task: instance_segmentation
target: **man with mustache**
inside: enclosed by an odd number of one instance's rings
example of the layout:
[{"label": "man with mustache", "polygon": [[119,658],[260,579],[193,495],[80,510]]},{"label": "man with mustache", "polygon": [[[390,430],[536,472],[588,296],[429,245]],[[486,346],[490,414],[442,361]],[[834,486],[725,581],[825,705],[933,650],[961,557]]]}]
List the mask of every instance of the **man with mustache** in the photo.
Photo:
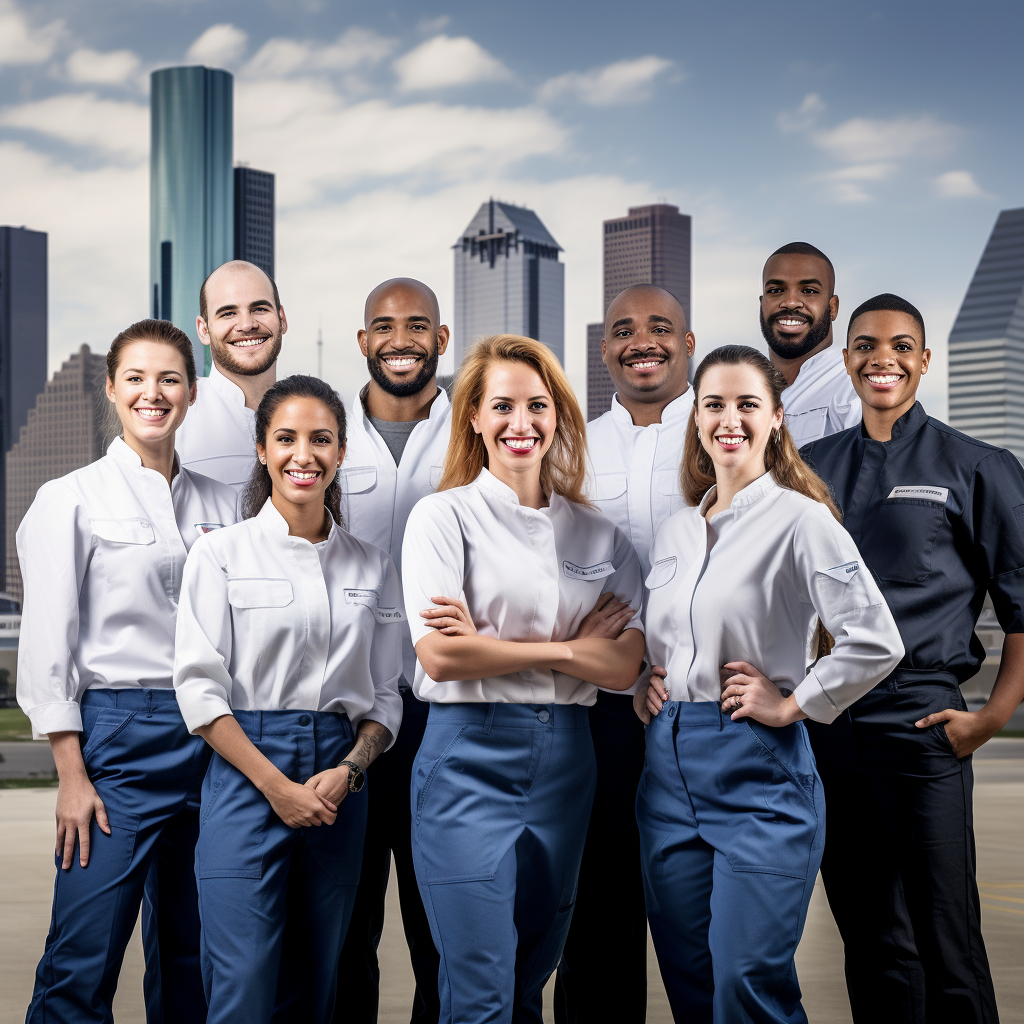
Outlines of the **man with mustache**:
[{"label": "man with mustache", "polygon": [[197,401],[176,434],[176,452],[185,468],[222,481],[240,490],[247,484],[255,459],[255,411],[266,391],[276,381],[276,364],[288,325],[275,282],[262,270],[249,262],[235,260],[224,264],[210,274],[200,289],[197,328],[201,342],[211,348],[212,366],[209,377],[199,379]]},{"label": "man with mustache", "polygon": [[[418,500],[437,489],[450,436],[451,410],[447,394],[436,385],[437,364],[449,341],[449,328],[441,323],[437,297],[427,285],[413,279],[395,278],[376,286],[367,298],[358,342],[372,378],[349,407],[347,452],[339,474],[344,522],[351,533],[388,551],[401,571],[402,544],[408,515]],[[386,892],[393,853],[396,865],[403,924],[416,980],[411,1024],[436,1024],[439,1018],[438,957],[418,891],[412,864],[410,792],[412,765],[426,726],[427,707],[410,692],[417,664],[407,624],[403,627],[403,723],[395,744],[376,760],[369,775],[369,809],[361,876],[354,910],[339,964],[338,991],[344,994],[335,1011],[335,1021],[347,1024],[371,1024],[377,1020],[380,976],[377,951],[383,928]]]},{"label": "man with mustache", "polygon": [[838,315],[839,301],[834,292],[835,276],[832,263],[823,252],[806,242],[793,242],[776,249],[764,266],[760,313],[761,330],[770,350],[769,357],[773,365],[783,373],[790,385],[783,393],[786,423],[797,447],[860,423],[861,407],[845,369],[841,349],[833,344],[832,324]]},{"label": "man with mustache", "polygon": [[[637,285],[620,292],[608,308],[601,354],[617,389],[609,411],[588,424],[588,447],[593,469],[586,491],[597,507],[630,537],[646,576],[651,570],[649,555],[659,525],[686,504],[680,489],[680,466],[684,436],[694,406],[687,373],[695,342],[680,304],[670,292],[654,285]],[[644,729],[633,708],[634,687],[626,691],[600,691],[589,715],[598,768],[598,782],[582,863],[573,918],[558,973],[554,1015],[560,1024],[612,1019],[619,1024],[642,1024],[646,1017],[647,927],[635,803],[645,752]],[[608,960],[609,948],[615,948],[614,965]]]}]

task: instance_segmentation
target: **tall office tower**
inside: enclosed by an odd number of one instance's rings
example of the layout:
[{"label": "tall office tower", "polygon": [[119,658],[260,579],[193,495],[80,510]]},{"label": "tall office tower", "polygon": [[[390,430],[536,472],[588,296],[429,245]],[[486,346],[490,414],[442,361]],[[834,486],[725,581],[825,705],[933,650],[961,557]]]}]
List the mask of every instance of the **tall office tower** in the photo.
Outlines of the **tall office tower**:
[{"label": "tall office tower", "polygon": [[244,166],[234,168],[234,258],[252,263],[266,272],[270,278],[274,277],[274,246],[275,208],[274,195],[275,179],[274,174]]},{"label": "tall office tower", "polygon": [[234,255],[233,140],[233,78],[229,72],[197,66],[160,69],[151,75],[151,162],[150,307],[154,317],[171,321],[191,337],[198,367],[209,369],[208,349],[200,343],[195,325],[200,286],[207,275]]},{"label": "tall office tower", "polygon": [[1010,450],[1024,463],[1024,208],[1001,211],[984,250],[949,337],[949,417],[951,425],[975,437]]},{"label": "tall office tower", "polygon": [[483,204],[453,247],[455,264],[455,313],[453,348],[456,370],[473,343],[481,337],[501,333],[512,333],[536,339],[547,345],[564,365],[564,265],[558,260],[561,248],[532,210],[491,199]]},{"label": "tall office tower", "polygon": [[[32,403],[47,381],[47,233],[3,225],[0,229],[0,509],[4,508],[5,479],[3,457],[17,440],[20,430],[27,421]],[[4,536],[0,532],[0,557],[3,557]]]},{"label": "tall office tower", "polygon": [[628,216],[604,221],[604,313],[619,292],[635,284],[654,284],[671,292],[681,303],[689,325],[690,321],[691,273],[691,217],[680,213],[678,207],[664,204],[628,208]]},{"label": "tall office tower", "polygon": [[615,393],[614,385],[601,356],[601,344],[604,334],[604,323],[587,324],[587,418],[588,422],[610,410],[612,397]]},{"label": "tall office tower", "polygon": [[101,456],[119,428],[105,394],[105,357],[91,352],[88,345],[82,345],[79,351],[66,360],[50,381],[37,394],[16,442],[6,456],[6,591],[20,602],[23,590],[15,542],[16,531],[41,485],[90,463]]}]

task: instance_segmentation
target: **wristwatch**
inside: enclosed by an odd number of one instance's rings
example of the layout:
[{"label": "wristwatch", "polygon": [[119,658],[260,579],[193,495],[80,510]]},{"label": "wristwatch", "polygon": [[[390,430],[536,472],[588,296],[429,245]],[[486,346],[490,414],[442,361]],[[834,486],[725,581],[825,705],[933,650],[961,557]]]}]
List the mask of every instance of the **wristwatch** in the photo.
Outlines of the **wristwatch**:
[{"label": "wristwatch", "polygon": [[360,766],[349,760],[344,760],[339,763],[338,767],[344,766],[349,768],[348,787],[348,792],[355,793],[361,791],[365,784],[366,779],[365,772]]}]

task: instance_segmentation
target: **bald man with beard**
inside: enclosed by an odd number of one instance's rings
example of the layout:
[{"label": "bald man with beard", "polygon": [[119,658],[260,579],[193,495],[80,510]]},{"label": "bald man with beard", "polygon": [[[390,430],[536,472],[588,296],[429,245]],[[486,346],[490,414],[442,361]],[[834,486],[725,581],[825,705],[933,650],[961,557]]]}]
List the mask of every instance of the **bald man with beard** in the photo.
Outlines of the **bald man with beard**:
[{"label": "bald man with beard", "polygon": [[[559,1024],[584,1024],[604,1020],[625,1024],[640,1024],[646,1019],[647,927],[635,803],[645,752],[644,728],[633,709],[634,686],[629,692],[600,690],[589,714],[598,768],[597,788],[582,862],[573,917],[558,973],[554,1015]],[[669,291],[652,285],[638,285],[620,292],[608,309],[601,354],[616,387],[610,411],[588,424],[588,446],[592,468],[586,490],[593,503],[631,538],[646,577],[651,568],[649,554],[659,525],[686,504],[679,483],[684,434],[694,405],[687,370],[696,343],[679,302]]]},{"label": "bald man with beard", "polygon": [[[402,545],[408,516],[417,501],[435,490],[441,476],[450,433],[451,407],[446,393],[436,385],[437,363],[449,343],[449,328],[441,323],[437,299],[432,289],[414,279],[395,278],[376,286],[367,298],[358,342],[372,378],[349,406],[347,452],[340,471],[342,515],[349,532],[388,551],[401,572]],[[416,982],[411,1024],[436,1024],[440,1011],[438,987],[439,963],[412,866],[410,793],[412,765],[426,726],[427,706],[411,693],[416,660],[407,623],[403,641],[403,723],[395,744],[377,759],[368,774],[369,808],[361,875],[353,915],[339,962],[338,993],[334,1019],[339,1024],[373,1024],[377,1021],[380,980],[377,950],[381,938],[392,853],[395,861],[403,923]]]}]

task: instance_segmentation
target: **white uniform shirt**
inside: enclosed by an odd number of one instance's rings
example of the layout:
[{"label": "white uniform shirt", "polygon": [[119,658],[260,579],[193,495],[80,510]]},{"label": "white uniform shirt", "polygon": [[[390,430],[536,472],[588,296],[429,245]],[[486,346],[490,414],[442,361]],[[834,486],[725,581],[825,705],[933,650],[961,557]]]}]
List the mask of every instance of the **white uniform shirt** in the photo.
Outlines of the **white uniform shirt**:
[{"label": "white uniform shirt", "polygon": [[859,424],[862,418],[862,408],[844,364],[841,346],[834,341],[830,346],[810,358],[801,365],[797,378],[782,394],[786,424],[798,448],[810,442]]},{"label": "white uniform shirt", "polygon": [[319,545],[289,534],[289,526],[269,499],[257,516],[205,537],[192,550],[185,567],[176,637],[174,684],[184,720],[191,732],[234,710],[300,709],[346,713],[354,726],[364,718],[382,723],[395,739],[401,722],[402,707],[397,685],[401,670],[398,636],[403,616],[400,584],[393,562],[384,551],[365,543],[333,524],[327,539]]},{"label": "white uniform shirt", "polygon": [[[345,458],[340,473],[342,518],[350,533],[387,551],[401,572],[401,555],[407,520],[415,504],[423,497],[434,492],[441,477],[450,434],[451,406],[446,392],[441,388],[430,406],[429,418],[418,422],[410,434],[400,462],[397,466],[386,443],[368,418],[360,396],[356,396],[349,409],[348,438]],[[416,670],[416,659],[407,624],[402,626],[403,681],[410,686]]]},{"label": "white uniform shirt", "polygon": [[235,494],[218,482],[180,468],[169,486],[161,473],[143,467],[141,459],[121,438],[114,439],[104,458],[40,487],[16,534],[24,587],[17,688],[19,701],[38,736],[58,731],[83,729],[79,701],[86,688],[169,688],[172,683],[175,619],[187,551],[205,531],[235,522]]},{"label": "white uniform shirt", "polygon": [[214,364],[208,377],[199,379],[197,399],[176,434],[176,448],[184,467],[229,484],[239,493],[248,481],[256,460],[255,441],[255,411],[246,407],[244,394],[239,387],[219,372]]},{"label": "white uniform shirt", "polygon": [[[555,642],[571,639],[602,593],[609,590],[638,609],[642,598],[642,578],[638,559],[625,534],[598,512],[552,494],[549,507],[538,510],[520,505],[515,492],[484,469],[473,483],[422,498],[410,514],[404,545],[403,581],[407,614],[414,644],[432,630],[418,612],[432,606],[434,595],[463,597],[479,634],[512,641]],[[597,687],[559,672],[538,669],[487,679],[441,682],[430,679],[418,663],[413,689],[418,699],[437,702],[481,702],[594,704]],[[625,628],[643,629],[639,614]]]},{"label": "white uniform shirt", "polygon": [[[827,723],[888,675],[903,657],[904,649],[893,617],[851,537],[822,504],[777,484],[768,472],[735,495],[730,507],[707,524],[699,508],[687,508],[668,520],[659,531],[652,554],[655,563],[648,578],[647,641],[652,662],[667,668],[666,686],[673,701],[719,701],[721,696],[720,667],[729,662],[747,661],[786,692],[793,692],[800,707],[813,720]],[[818,617],[836,640],[832,653],[809,668],[815,652],[811,650]]]}]

